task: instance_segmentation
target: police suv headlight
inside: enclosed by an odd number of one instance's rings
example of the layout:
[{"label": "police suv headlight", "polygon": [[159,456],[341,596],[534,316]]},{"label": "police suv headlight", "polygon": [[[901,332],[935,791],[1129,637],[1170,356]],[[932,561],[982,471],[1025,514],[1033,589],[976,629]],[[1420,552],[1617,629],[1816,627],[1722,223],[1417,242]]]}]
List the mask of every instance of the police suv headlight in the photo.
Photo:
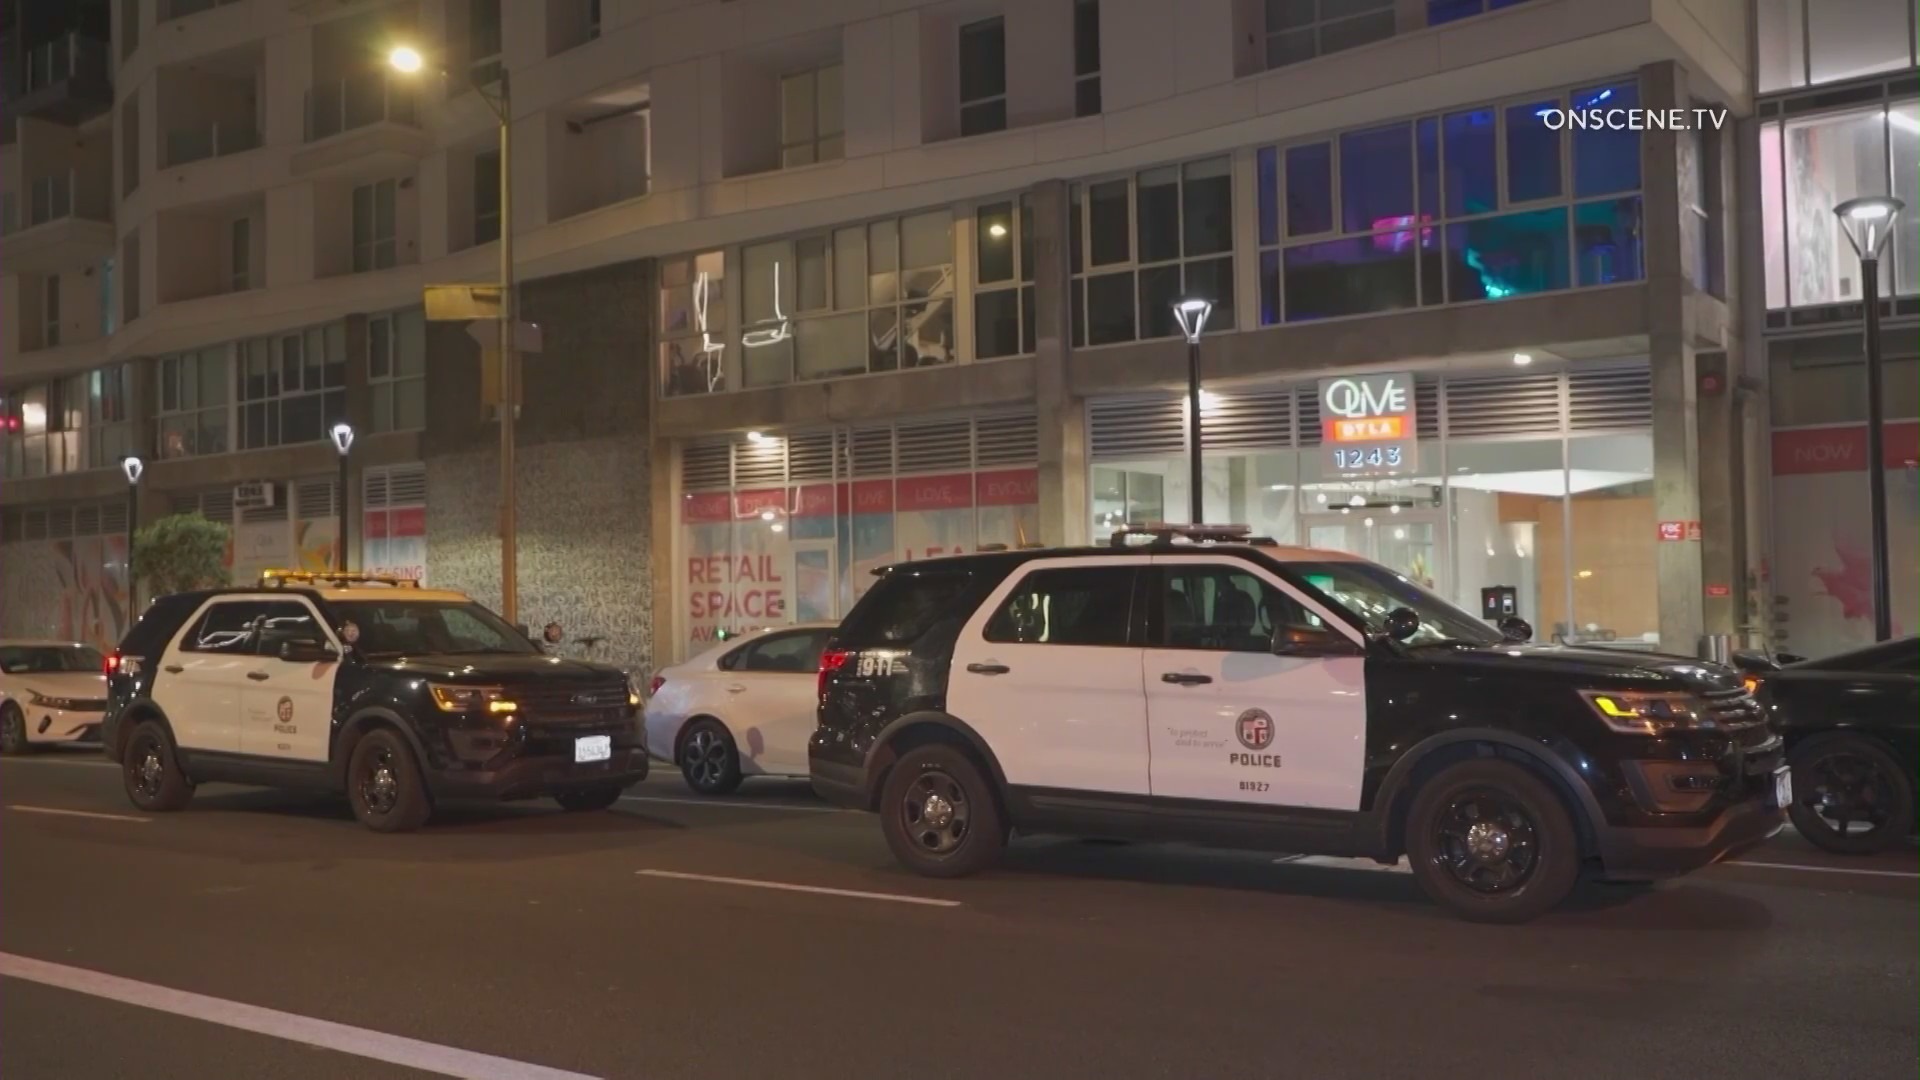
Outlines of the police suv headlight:
[{"label": "police suv headlight", "polygon": [[1593,710],[1610,728],[1623,733],[1646,735],[1657,735],[1695,726],[1704,712],[1704,703],[1692,694],[1609,691],[1582,691],[1582,696]]},{"label": "police suv headlight", "polygon": [[644,704],[644,696],[640,684],[631,676],[627,677],[627,693],[629,706],[638,708]]},{"label": "police suv headlight", "polygon": [[460,685],[430,684],[430,690],[436,705],[440,710],[448,712],[487,712],[499,714],[516,712],[518,705],[506,697],[504,689],[500,687],[483,687]]}]

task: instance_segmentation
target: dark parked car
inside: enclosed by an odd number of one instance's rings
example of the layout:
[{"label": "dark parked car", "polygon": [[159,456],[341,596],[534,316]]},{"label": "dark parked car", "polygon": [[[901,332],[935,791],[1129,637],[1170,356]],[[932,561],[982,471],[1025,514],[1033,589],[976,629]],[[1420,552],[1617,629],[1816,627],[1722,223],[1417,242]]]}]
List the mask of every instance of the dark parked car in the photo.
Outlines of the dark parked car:
[{"label": "dark parked car", "polygon": [[1860,854],[1878,851],[1915,833],[1916,756],[1920,756],[1920,637],[1908,637],[1817,660],[1784,657],[1785,663],[1746,653],[1735,659],[1753,681],[1773,727],[1786,739],[1794,796],[1789,812],[1795,827],[1816,845],[1833,852]]}]

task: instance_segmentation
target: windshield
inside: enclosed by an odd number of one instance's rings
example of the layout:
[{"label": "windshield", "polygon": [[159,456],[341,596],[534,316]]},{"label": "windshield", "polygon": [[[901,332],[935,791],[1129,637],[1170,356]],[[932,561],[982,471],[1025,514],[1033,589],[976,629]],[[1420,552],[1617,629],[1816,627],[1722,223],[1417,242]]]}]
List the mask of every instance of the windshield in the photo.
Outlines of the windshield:
[{"label": "windshield", "polygon": [[105,660],[100,652],[88,646],[15,646],[0,648],[0,670],[7,674],[38,674],[72,672],[102,673]]},{"label": "windshield", "polygon": [[343,622],[338,628],[343,639],[365,657],[484,653],[535,654],[538,650],[525,636],[479,604],[396,599],[335,602],[333,606]]},{"label": "windshield", "polygon": [[1361,620],[1372,633],[1384,633],[1386,615],[1398,607],[1411,610],[1419,619],[1419,629],[1404,642],[1412,646],[1447,643],[1490,645],[1503,641],[1502,635],[1482,621],[1419,586],[1406,577],[1373,563],[1357,561],[1331,561],[1323,562],[1288,562],[1285,567]]}]

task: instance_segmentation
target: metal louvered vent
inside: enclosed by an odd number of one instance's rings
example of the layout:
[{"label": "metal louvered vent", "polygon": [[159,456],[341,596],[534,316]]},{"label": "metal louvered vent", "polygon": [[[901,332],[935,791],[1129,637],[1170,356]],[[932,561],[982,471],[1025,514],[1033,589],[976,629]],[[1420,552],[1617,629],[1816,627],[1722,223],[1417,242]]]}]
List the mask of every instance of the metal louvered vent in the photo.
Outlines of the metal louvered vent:
[{"label": "metal louvered vent", "polygon": [[17,542],[22,539],[22,526],[23,522],[21,512],[16,510],[7,510],[0,514],[0,542],[9,543]]},{"label": "metal louvered vent", "polygon": [[304,519],[327,517],[336,513],[334,498],[335,482],[330,480],[309,480],[298,483],[296,487],[295,502],[297,515]]},{"label": "metal louvered vent", "polygon": [[1542,374],[1449,381],[1446,388],[1446,430],[1449,438],[1537,433],[1558,433],[1561,429],[1562,381],[1558,375]]},{"label": "metal louvered vent", "polygon": [[1440,387],[1437,380],[1416,378],[1415,388],[1416,410],[1416,434],[1419,439],[1439,439],[1441,429]]},{"label": "metal louvered vent", "polygon": [[208,520],[230,525],[233,523],[234,515],[233,499],[231,490],[224,489],[216,491],[202,492],[197,501],[197,511]]},{"label": "metal louvered vent", "polygon": [[726,442],[689,443],[682,452],[682,487],[688,490],[711,489],[725,489],[731,481],[731,444]]},{"label": "metal louvered vent", "polygon": [[1299,438],[1299,447],[1316,447],[1321,445],[1323,434],[1320,412],[1317,385],[1312,389],[1303,389],[1296,397],[1296,428]]},{"label": "metal louvered vent", "polygon": [[1292,444],[1292,391],[1281,391],[1221,394],[1211,409],[1203,408],[1203,436],[1205,448],[1257,450],[1287,447]]},{"label": "metal louvered vent", "polygon": [[102,533],[100,520],[102,507],[98,505],[85,505],[76,508],[74,512],[73,529],[75,536],[96,536]]},{"label": "metal louvered vent", "polygon": [[898,471],[903,474],[965,470],[971,467],[971,425],[967,419],[909,425],[903,424],[896,427],[898,451]]},{"label": "metal louvered vent", "polygon": [[390,505],[388,475],[385,470],[370,470],[362,476],[362,507],[366,510],[381,509]]},{"label": "metal louvered vent", "polygon": [[48,539],[48,515],[44,509],[27,510],[24,516],[22,533],[23,539],[31,541]]},{"label": "metal louvered vent", "polygon": [[977,418],[975,422],[975,457],[980,467],[1033,465],[1038,459],[1038,438],[1037,417],[1033,414],[1012,414]]},{"label": "metal louvered vent", "polygon": [[1184,450],[1186,435],[1183,403],[1180,398],[1155,397],[1096,400],[1089,405],[1089,452],[1094,460],[1111,460],[1166,453],[1179,453]]},{"label": "metal louvered vent", "polygon": [[1650,369],[1643,366],[1575,370],[1568,375],[1569,425],[1573,432],[1644,428],[1651,425],[1653,399]]},{"label": "metal louvered vent", "polygon": [[890,475],[893,470],[893,430],[888,426],[853,430],[843,436],[845,452],[848,458],[847,469],[854,478]]},{"label": "metal louvered vent", "polygon": [[743,487],[784,485],[786,481],[786,438],[769,437],[756,441],[742,441],[734,444],[734,484]]},{"label": "metal louvered vent", "polygon": [[390,506],[425,505],[427,493],[426,475],[424,464],[392,468],[389,472],[389,492]]},{"label": "metal louvered vent", "polygon": [[47,514],[49,538],[56,539],[71,538],[74,534],[74,510],[71,506],[50,508]]},{"label": "metal louvered vent", "polygon": [[247,508],[240,512],[240,523],[247,524],[279,522],[288,520],[289,513],[288,501],[289,485],[273,484],[275,498],[272,506]]},{"label": "metal louvered vent", "polygon": [[122,535],[126,532],[128,525],[127,506],[123,503],[114,501],[102,504],[99,511],[99,529],[101,535]]},{"label": "metal louvered vent", "polygon": [[835,474],[834,463],[834,433],[830,429],[794,434],[788,438],[788,479],[794,482],[832,480]]}]

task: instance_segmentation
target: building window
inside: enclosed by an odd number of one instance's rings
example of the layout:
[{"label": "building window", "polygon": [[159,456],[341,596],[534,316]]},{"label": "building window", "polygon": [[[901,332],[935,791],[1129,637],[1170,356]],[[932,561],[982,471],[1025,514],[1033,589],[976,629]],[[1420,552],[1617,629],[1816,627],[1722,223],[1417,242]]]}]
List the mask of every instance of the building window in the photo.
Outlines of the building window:
[{"label": "building window", "polygon": [[1544,121],[1548,109],[1637,106],[1637,85],[1629,82],[1418,118],[1257,153],[1261,325],[1366,314],[1640,280],[1643,270],[1638,133],[1602,130],[1552,131]]},{"label": "building window", "polygon": [[975,355],[979,360],[1034,353],[1036,345],[1033,236],[1033,211],[1030,197],[1023,196],[1017,205],[1010,201],[981,206],[975,215],[975,250],[976,284],[974,295]]},{"label": "building window", "polygon": [[1003,18],[996,17],[962,26],[959,30],[959,83],[960,133],[962,137],[1004,130],[1007,126],[1005,39]]},{"label": "building window", "polygon": [[1908,0],[1759,0],[1757,6],[1758,90],[1764,93],[1847,80],[1915,67],[1915,5]]},{"label": "building window", "polygon": [[115,268],[116,259],[110,256],[102,261],[99,276],[99,302],[100,336],[104,337],[113,334],[117,328],[119,313]]},{"label": "building window", "polygon": [[1910,295],[1920,291],[1920,215],[1911,208],[1920,205],[1920,100],[1909,99],[1767,122],[1761,130],[1762,213],[1766,225],[1763,238],[1767,306],[1774,310],[1856,302],[1863,299],[1860,264],[1831,208],[1856,196],[1892,194],[1910,207],[1895,221],[1894,234],[1881,258],[1881,295]]},{"label": "building window", "polygon": [[1101,88],[1100,11],[1099,0],[1075,0],[1074,16],[1075,116],[1080,117],[1096,115],[1102,111]]},{"label": "building window", "polygon": [[159,367],[158,456],[169,458],[224,453],[230,449],[229,424],[232,344],[224,344],[160,358]]},{"label": "building window", "polygon": [[141,258],[139,236],[137,229],[128,233],[123,239],[121,249],[121,261],[123,286],[122,290],[123,324],[128,324],[137,319],[140,313],[141,274],[140,270]]},{"label": "building window", "polygon": [[787,76],[781,80],[782,134],[782,168],[841,159],[844,155],[842,111],[842,68],[838,63],[814,70]]},{"label": "building window", "polygon": [[1395,0],[1265,0],[1267,68],[1273,69],[1392,37],[1395,29]]},{"label": "building window", "polygon": [[140,0],[120,0],[119,6],[120,57],[123,62],[131,57],[138,49],[140,42]]},{"label": "building window", "polygon": [[467,52],[471,84],[476,88],[500,81],[503,70],[503,40],[501,16],[502,0],[468,0],[468,45]]},{"label": "building window", "polygon": [[42,341],[43,347],[51,348],[59,345],[61,338],[61,277],[57,272],[43,277],[43,325]]},{"label": "building window", "polygon": [[332,324],[240,343],[238,390],[239,450],[320,441],[333,423],[346,419],[344,323]]},{"label": "building window", "polygon": [[1232,263],[1234,241],[1230,158],[1220,157],[1143,171],[1135,175],[1075,185],[1070,194],[1073,344],[1101,345],[1177,335],[1173,305],[1182,298],[1203,297],[1214,303],[1208,329],[1232,329],[1235,323]]},{"label": "building window", "polygon": [[86,415],[83,429],[87,450],[87,468],[102,468],[115,464],[132,451],[132,431],[129,392],[130,365],[122,364],[94,370],[86,375]]},{"label": "building window", "polygon": [[353,254],[352,268],[355,273],[390,268],[396,264],[396,248],[395,204],[397,184],[395,180],[387,179],[354,188],[352,200]]},{"label": "building window", "polygon": [[729,389],[725,376],[729,324],[725,299],[726,252],[714,251],[661,260],[660,267],[660,308],[661,364],[664,392],[669,395],[712,393]]},{"label": "building window", "polygon": [[413,309],[370,317],[367,322],[368,379],[372,403],[372,430],[376,432],[415,430],[424,427],[425,358],[424,322],[421,310]]},{"label": "building window", "polygon": [[122,197],[130,196],[138,188],[141,181],[143,161],[141,151],[142,141],[140,137],[140,115],[137,96],[129,97],[120,110],[120,144],[119,165],[121,172]]},{"label": "building window", "polygon": [[230,222],[230,261],[231,273],[229,287],[232,292],[246,291],[252,287],[251,263],[252,259],[252,241],[251,218],[241,217]]},{"label": "building window", "polygon": [[473,244],[478,245],[494,242],[500,238],[501,220],[501,197],[500,155],[497,149],[476,154],[473,160],[474,219],[473,226]]},{"label": "building window", "polygon": [[1487,12],[1515,6],[1526,0],[1427,0],[1428,25],[1435,26],[1479,15]]}]

